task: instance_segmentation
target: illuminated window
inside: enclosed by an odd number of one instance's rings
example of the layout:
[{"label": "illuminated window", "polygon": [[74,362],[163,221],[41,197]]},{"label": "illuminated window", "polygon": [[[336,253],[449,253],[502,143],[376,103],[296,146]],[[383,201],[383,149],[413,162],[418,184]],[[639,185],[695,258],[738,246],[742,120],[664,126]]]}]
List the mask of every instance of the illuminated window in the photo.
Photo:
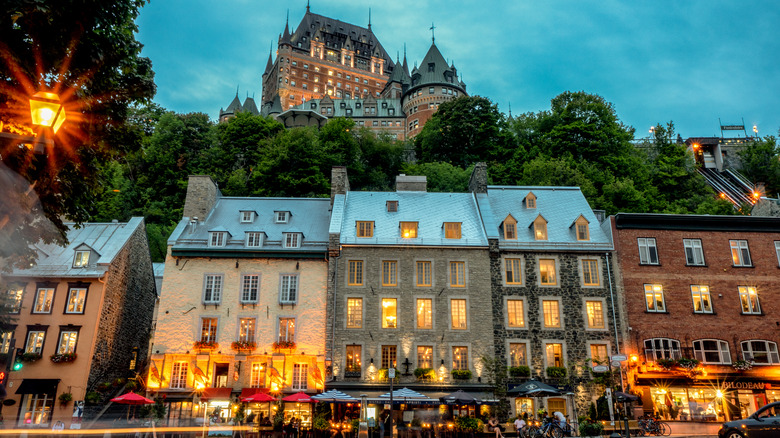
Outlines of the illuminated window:
[{"label": "illuminated window", "polygon": [[307,381],[308,373],[308,364],[304,363],[296,363],[293,367],[292,385],[292,389],[298,391],[304,391],[308,389]]},{"label": "illuminated window", "polygon": [[745,240],[730,240],[730,244],[733,264],[735,266],[752,266],[751,261],[748,245],[748,242]]},{"label": "illuminated window", "polygon": [[417,310],[417,320],[416,325],[418,329],[432,329],[432,299],[423,298],[419,298],[416,300],[417,304],[416,306]]},{"label": "illuminated window", "polygon": [[17,286],[9,289],[7,291],[6,297],[3,306],[5,311],[11,314],[15,314],[20,312],[24,289],[21,287]]},{"label": "illuminated window", "polygon": [[666,338],[653,338],[644,340],[645,354],[646,361],[654,362],[659,359],[681,359],[680,344],[678,340]]},{"label": "illuminated window", "polygon": [[51,313],[53,300],[54,296],[54,288],[43,288],[38,288],[36,295],[32,313]]},{"label": "illuminated window", "polygon": [[686,260],[687,265],[692,265],[701,266],[705,264],[701,240],[699,239],[684,239],[683,241],[685,250]]},{"label": "illuminated window", "polygon": [[548,240],[547,229],[547,222],[541,215],[533,222],[534,232],[534,236],[535,240]]},{"label": "illuminated window", "polygon": [[516,221],[510,216],[505,219],[503,224],[504,232],[504,238],[507,240],[517,240],[517,236]]},{"label": "illuminated window", "polygon": [[451,328],[457,330],[463,330],[467,329],[467,304],[465,299],[450,299],[451,321]]},{"label": "illuminated window", "polygon": [[605,325],[604,310],[602,301],[586,301],[586,310],[588,327],[586,328],[593,329],[605,329]]},{"label": "illuminated window", "polygon": [[557,285],[557,279],[554,259],[539,259],[540,283],[543,285]]},{"label": "illuminated window", "polygon": [[71,288],[69,291],[65,313],[71,313],[80,314],[84,313],[85,302],[87,294],[87,288]]},{"label": "illuminated window", "polygon": [[289,342],[295,342],[295,318],[281,317],[277,320],[279,321],[278,330],[278,343]]},{"label": "illuminated window", "polygon": [[242,276],[242,282],[241,303],[256,303],[258,299],[259,282],[260,278],[259,274],[246,274]]},{"label": "illuminated window", "polygon": [[394,329],[397,328],[397,298],[382,298],[382,328],[390,328]]},{"label": "illuminated window", "polygon": [[89,262],[90,251],[86,250],[82,251],[75,251],[74,261],[73,263],[73,267],[87,267]]},{"label": "illuminated window", "polygon": [[42,354],[42,346],[44,341],[45,335],[45,331],[39,330],[33,330],[28,332],[26,345],[25,345],[24,353],[29,353]]},{"label": "illuminated window", "polygon": [[298,279],[297,275],[284,274],[280,276],[280,304],[293,304],[297,302]]},{"label": "illuminated window", "polygon": [[713,311],[711,298],[710,293],[708,286],[704,285],[691,285],[691,291],[693,303],[693,308],[695,313],[712,313]]},{"label": "illuminated window", "polygon": [[362,328],[363,310],[363,298],[348,298],[347,303],[347,328]]},{"label": "illuminated window", "polygon": [[247,343],[251,342],[255,342],[255,334],[256,318],[239,318],[239,337],[238,341]]},{"label": "illuminated window", "polygon": [[560,311],[560,305],[559,301],[555,300],[543,300],[542,305],[544,320],[544,328],[561,328]]},{"label": "illuminated window", "polygon": [[655,238],[637,238],[639,251],[640,264],[659,264],[658,253],[657,254],[656,242]]},{"label": "illuminated window", "polygon": [[418,222],[400,222],[401,234],[401,238],[417,238],[417,230]]},{"label": "illuminated window", "polygon": [[0,354],[8,354],[11,350],[10,351],[11,345],[11,341],[13,338],[14,333],[11,331],[2,332],[0,336]]},{"label": "illuminated window", "polygon": [[455,261],[450,263],[450,287],[465,287],[465,262]]},{"label": "illuminated window", "polygon": [[755,287],[745,286],[738,286],[742,312],[744,314],[761,314],[761,310],[759,302],[759,298]]},{"label": "illuminated window", "polygon": [[221,300],[221,293],[223,281],[223,275],[219,274],[206,274],[204,280],[204,289],[203,300],[204,304],[219,304]]},{"label": "illuminated window", "polygon": [[353,286],[363,286],[363,260],[349,260],[348,265],[349,270],[348,275],[348,285]]},{"label": "illuminated window", "polygon": [[354,373],[355,372],[362,372],[362,345],[346,345],[346,356],[345,371]]},{"label": "illuminated window", "polygon": [[468,351],[468,347],[462,346],[456,346],[452,348],[452,370],[465,370],[469,369]]},{"label": "illuminated window", "polygon": [[255,388],[261,388],[265,386],[265,367],[264,363],[260,362],[253,362],[251,366],[250,379],[250,387]]},{"label": "illuminated window", "polygon": [[608,359],[608,349],[606,344],[590,344],[590,357],[592,361],[592,366],[603,365],[607,363]]},{"label": "illuminated window", "polygon": [[397,261],[392,261],[386,260],[382,262],[382,286],[397,286]]},{"label": "illuminated window", "polygon": [[445,239],[461,239],[461,222],[444,222],[445,230]]},{"label": "illuminated window", "polygon": [[776,364],[780,363],[780,358],[778,355],[777,343],[771,341],[757,340],[752,340],[750,341],[744,341],[741,343],[743,355],[743,359],[747,361],[751,361],[758,365]]},{"label": "illuminated window", "polygon": [[430,261],[416,261],[416,286],[432,286],[431,263]]},{"label": "illuminated window", "polygon": [[200,342],[217,342],[217,330],[218,318],[212,317],[202,317],[201,320],[201,331]]},{"label": "illuminated window", "polygon": [[366,238],[374,237],[373,236],[374,221],[356,221],[357,233],[357,237]]},{"label": "illuminated window", "polygon": [[646,308],[647,312],[665,312],[665,303],[664,298],[663,289],[662,285],[658,284],[645,284],[644,286],[646,301]]},{"label": "illuminated window", "polygon": [[505,280],[506,284],[517,285],[522,285],[522,280],[521,259],[513,258],[508,258],[504,260],[505,268]]},{"label": "illuminated window", "polygon": [[726,341],[710,339],[693,340],[694,358],[705,364],[731,364],[731,359],[729,345]]},{"label": "illuminated window", "polygon": [[510,366],[514,367],[523,366],[527,366],[527,347],[526,343],[510,343],[509,346]]},{"label": "illuminated window", "polygon": [[581,262],[583,277],[583,282],[585,286],[600,286],[600,281],[598,269],[598,260],[594,259],[582,259]]},{"label": "illuminated window", "polygon": [[173,363],[172,370],[170,381],[170,388],[175,389],[182,389],[186,387],[187,381],[188,367],[189,363],[181,361]]},{"label": "illuminated window", "polygon": [[227,232],[209,232],[210,236],[209,245],[211,247],[220,247],[225,246]]},{"label": "illuminated window", "polygon": [[558,367],[564,367],[562,344],[558,343],[546,343],[545,346],[545,350],[547,365],[549,367],[553,366]]},{"label": "illuminated window", "polygon": [[510,327],[521,328],[525,326],[524,321],[524,304],[523,300],[507,300],[507,318],[508,316],[507,325]]},{"label": "illuminated window", "polygon": [[431,346],[417,346],[417,367],[420,368],[429,369],[433,368],[433,357],[432,359],[433,347]]},{"label": "illuminated window", "polygon": [[76,351],[76,345],[78,337],[78,331],[63,331],[60,333],[60,337],[57,349],[57,354],[74,354]]},{"label": "illuminated window", "polygon": [[397,363],[397,347],[394,345],[383,345],[381,350],[382,354],[381,363],[381,367],[385,369],[395,368]]}]

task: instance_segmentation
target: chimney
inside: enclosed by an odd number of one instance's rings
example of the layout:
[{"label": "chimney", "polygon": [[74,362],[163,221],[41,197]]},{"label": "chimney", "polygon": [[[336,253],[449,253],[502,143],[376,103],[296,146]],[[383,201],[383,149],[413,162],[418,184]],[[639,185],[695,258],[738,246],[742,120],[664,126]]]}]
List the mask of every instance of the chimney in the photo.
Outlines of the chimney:
[{"label": "chimney", "polygon": [[476,194],[480,193],[487,194],[487,170],[485,161],[476,163],[469,181],[468,187],[468,191]]},{"label": "chimney", "polygon": [[396,177],[396,192],[406,191],[410,191],[427,192],[427,176],[408,176],[404,174],[401,174]]},{"label": "chimney", "polygon": [[346,194],[350,189],[348,177],[347,172],[347,168],[344,166],[333,166],[331,174],[331,204],[332,206],[336,194]]},{"label": "chimney", "polygon": [[183,217],[195,217],[206,218],[216,202],[222,195],[215,182],[207,175],[190,175],[189,178],[185,202],[183,210]]}]

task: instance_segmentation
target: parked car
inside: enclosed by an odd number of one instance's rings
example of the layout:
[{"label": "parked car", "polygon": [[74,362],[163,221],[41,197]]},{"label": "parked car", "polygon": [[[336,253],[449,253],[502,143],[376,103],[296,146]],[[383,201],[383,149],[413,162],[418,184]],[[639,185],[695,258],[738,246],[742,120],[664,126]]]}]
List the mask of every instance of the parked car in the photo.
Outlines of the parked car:
[{"label": "parked car", "polygon": [[737,420],[724,423],[718,433],[719,438],[771,438],[780,437],[780,402],[774,402],[766,405],[745,419]]}]

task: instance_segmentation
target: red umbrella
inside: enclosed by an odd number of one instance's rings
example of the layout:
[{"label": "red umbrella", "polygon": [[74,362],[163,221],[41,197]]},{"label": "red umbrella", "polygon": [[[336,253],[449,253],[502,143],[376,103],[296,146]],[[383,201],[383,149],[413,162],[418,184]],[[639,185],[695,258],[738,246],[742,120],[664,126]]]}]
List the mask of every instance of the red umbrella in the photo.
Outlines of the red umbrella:
[{"label": "red umbrella", "polygon": [[123,404],[134,405],[154,404],[155,402],[140,395],[132,392],[128,392],[128,393],[110,400],[112,402]]},{"label": "red umbrella", "polygon": [[259,403],[272,402],[276,400],[275,398],[265,393],[261,392],[256,393],[240,400],[244,402],[255,403]]},{"label": "red umbrella", "polygon": [[312,401],[311,397],[305,393],[303,392],[299,392],[297,393],[283,398],[283,401],[288,402],[307,403],[311,403]]}]

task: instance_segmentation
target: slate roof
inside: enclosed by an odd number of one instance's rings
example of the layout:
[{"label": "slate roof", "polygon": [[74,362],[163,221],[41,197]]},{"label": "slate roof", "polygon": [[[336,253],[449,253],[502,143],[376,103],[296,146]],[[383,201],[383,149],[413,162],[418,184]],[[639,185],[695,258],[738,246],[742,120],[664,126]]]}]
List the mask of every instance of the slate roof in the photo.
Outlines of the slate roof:
[{"label": "slate roof", "polygon": [[[35,244],[39,257],[35,266],[25,270],[14,269],[7,277],[56,277],[89,278],[102,277],[116,257],[128,242],[133,233],[140,227],[144,226],[143,217],[132,217],[129,222],[101,223],[83,223],[80,228],[75,228],[73,223],[66,224],[69,228],[67,235],[69,243],[65,248],[54,244]],[[90,249],[92,252],[87,266],[74,268],[73,264],[76,249]]]},{"label": "slate roof", "polygon": [[[312,99],[292,108],[302,110],[311,110],[321,114],[321,110],[323,106],[332,104],[333,110],[333,114],[327,114],[328,118],[339,117],[359,118],[363,117],[380,118],[405,117],[402,108],[400,99],[394,98],[375,98],[372,96],[368,99],[331,99],[327,97],[320,99]],[[367,104],[373,105],[376,104],[376,114],[366,114],[366,108]],[[390,109],[394,109],[394,114],[390,115]],[[351,114],[348,115],[348,109],[351,109]]]},{"label": "slate roof", "polygon": [[451,86],[458,88],[465,94],[465,85],[458,81],[457,72],[453,67],[449,66],[436,45],[433,42],[419,66],[414,68],[411,75],[412,81],[412,87],[415,88],[428,85],[439,84]]},{"label": "slate roof", "polygon": [[[503,249],[567,250],[578,250],[587,251],[612,249],[611,238],[603,228],[584,196],[578,187],[510,186],[488,186],[488,193],[477,197],[486,231],[490,238],[499,238],[499,247]],[[501,226],[503,222],[510,214],[517,222],[518,240],[505,240]],[[577,241],[576,230],[572,225],[581,214],[588,221],[590,241]],[[535,240],[531,225],[540,214],[547,222],[548,240]],[[531,191],[536,197],[536,208],[526,208],[523,201]]]},{"label": "slate roof", "polygon": [[[350,191],[345,195],[335,196],[330,233],[340,232],[340,243],[345,244],[428,246],[486,247],[488,244],[474,196],[470,193],[432,193],[419,191],[377,192]],[[413,239],[401,239],[400,234],[400,222],[418,222],[418,237]],[[356,221],[374,221],[374,238],[357,238]],[[443,222],[461,222],[461,239],[445,239]],[[398,201],[398,212],[387,212],[386,201]]]},{"label": "slate roof", "polygon": [[[174,254],[185,252],[208,252],[217,257],[221,254],[233,254],[267,252],[291,253],[312,252],[325,252],[327,248],[330,202],[329,198],[267,198],[245,197],[220,197],[206,219],[192,226],[189,218],[183,218],[170,237],[168,242]],[[225,247],[208,247],[209,231],[227,231],[229,235]],[[282,241],[286,232],[298,232],[304,235],[300,248],[282,248]],[[265,234],[263,245],[259,248],[246,248],[245,243],[247,232],[261,232]],[[252,223],[241,223],[240,211],[253,211],[257,212]],[[275,223],[275,211],[287,211],[291,213],[287,223]]]}]

